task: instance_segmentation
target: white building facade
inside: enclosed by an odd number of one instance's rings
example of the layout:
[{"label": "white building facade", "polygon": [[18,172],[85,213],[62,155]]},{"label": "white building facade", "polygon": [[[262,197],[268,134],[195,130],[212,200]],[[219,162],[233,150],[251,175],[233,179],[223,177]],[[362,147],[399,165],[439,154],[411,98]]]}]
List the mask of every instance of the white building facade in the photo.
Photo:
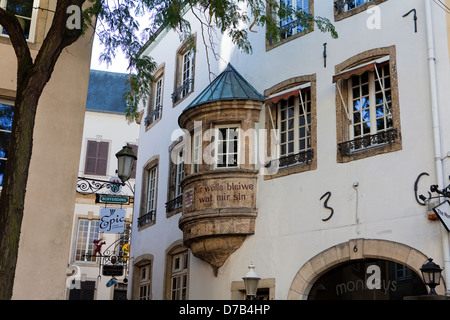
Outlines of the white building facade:
[{"label": "white building facade", "polygon": [[[395,299],[427,293],[419,269],[431,258],[444,269],[444,279],[450,270],[448,232],[432,209],[446,198],[426,200],[430,185],[448,186],[450,133],[445,124],[450,114],[443,103],[449,99],[450,70],[446,14],[443,8],[428,0],[398,1],[394,0],[354,1],[342,8],[331,1],[310,1],[299,4],[315,15],[328,18],[336,27],[339,37],[333,40],[329,33],[286,27],[285,39],[276,44],[266,40],[264,27],[248,33],[254,53],[245,55],[224,36],[216,39],[218,60],[207,54],[200,27],[190,10],[185,15],[192,24],[196,49],[192,52],[173,31],[163,30],[144,52],[158,63],[149,103],[144,108],[140,131],[134,215],[130,259],[129,299],[242,299],[246,296],[242,279],[252,261],[260,278],[258,295],[270,299]],[[442,282],[437,291],[443,295],[447,289]],[[419,17],[415,26],[414,13]],[[242,91],[233,91],[239,85]]]},{"label": "white building facade", "polygon": [[120,181],[117,176],[118,162],[115,154],[128,144],[136,154],[138,147],[139,125],[135,123],[128,123],[125,117],[125,106],[122,100],[122,95],[125,89],[127,74],[91,70],[85,116],[77,184],[77,194],[72,226],[71,246],[68,255],[67,282],[65,296],[66,300],[118,300],[125,299],[128,279],[128,256],[133,212],[135,172],[124,186],[110,184],[110,181]]}]

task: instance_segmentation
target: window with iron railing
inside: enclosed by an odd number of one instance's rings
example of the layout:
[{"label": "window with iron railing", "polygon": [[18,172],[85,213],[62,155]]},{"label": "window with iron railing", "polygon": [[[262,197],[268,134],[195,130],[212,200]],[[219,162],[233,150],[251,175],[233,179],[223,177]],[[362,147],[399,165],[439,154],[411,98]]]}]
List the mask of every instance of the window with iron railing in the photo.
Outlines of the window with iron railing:
[{"label": "window with iron railing", "polygon": [[143,193],[144,201],[141,202],[141,206],[140,215],[137,220],[138,224],[138,227],[141,227],[151,223],[154,223],[156,218],[156,211],[157,189],[157,180],[158,166],[154,165],[145,170],[145,175],[143,189]]},{"label": "window with iron railing", "polygon": [[186,98],[189,94],[193,92],[194,88],[195,70],[195,49],[194,49],[196,40],[195,36],[190,37],[185,41],[177,52],[175,88],[172,94],[172,101],[174,104]]},{"label": "window with iron railing", "polygon": [[184,177],[184,156],[185,151],[183,145],[179,145],[171,150],[171,159],[169,179],[169,188],[168,197],[169,201],[166,204],[166,211],[169,212],[173,211],[182,207],[182,195],[183,191],[181,186],[181,182]]},{"label": "window with iron railing", "polygon": [[145,124],[147,127],[159,120],[161,117],[163,103],[164,75],[163,68],[157,72],[156,79],[151,89],[151,93],[149,101],[148,114],[145,119]]},{"label": "window with iron railing", "polygon": [[391,82],[389,66],[389,61],[376,65],[373,69],[365,72],[359,75],[354,75],[347,81],[348,91],[348,97],[349,131],[349,141],[339,144],[340,150],[343,155],[347,155],[353,152],[379,146],[385,144],[394,143],[398,131],[393,128]]},{"label": "window with iron railing", "polygon": [[398,84],[396,54],[395,46],[388,47],[378,48],[365,51],[348,59],[336,66],[337,73],[333,77],[333,81],[336,85],[336,103],[337,127],[338,162],[348,162],[384,153],[402,150],[402,140],[400,118],[400,109],[398,95]]}]

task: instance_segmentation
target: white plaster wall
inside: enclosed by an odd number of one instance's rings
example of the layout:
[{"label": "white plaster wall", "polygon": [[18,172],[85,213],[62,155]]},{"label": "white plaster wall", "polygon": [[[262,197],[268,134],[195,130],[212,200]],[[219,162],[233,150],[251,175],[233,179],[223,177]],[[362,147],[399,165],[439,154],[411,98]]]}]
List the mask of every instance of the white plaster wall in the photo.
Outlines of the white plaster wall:
[{"label": "white plaster wall", "polygon": [[[384,239],[405,244],[431,257],[442,267],[441,224],[427,220],[426,208],[418,205],[414,197],[414,181],[421,172],[428,172],[431,176],[422,180],[419,192],[426,194],[428,187],[436,182],[434,157],[424,4],[423,0],[387,1],[381,5],[381,30],[369,30],[366,26],[368,14],[364,12],[335,23],[340,38],[336,40],[318,30],[266,52],[263,28],[250,35],[254,51],[252,55],[242,54],[226,40],[222,40],[223,48],[218,49],[260,93],[276,84],[291,77],[317,73],[317,133],[318,145],[315,154],[318,160],[317,170],[266,181],[261,177],[258,182],[257,206],[259,210],[255,235],[249,236],[240,249],[233,253],[220,269],[216,279],[207,264],[191,256],[189,299],[229,299],[231,282],[241,280],[251,260],[255,263],[257,273],[264,278],[276,278],[276,299],[286,299],[292,280],[302,265],[315,255],[328,248],[354,238]],[[334,66],[357,54],[370,49],[396,45],[398,85],[402,134],[402,150],[343,164],[337,164],[335,87],[332,83]],[[139,232],[133,225],[132,258],[148,252],[154,255],[152,291],[154,299],[163,299],[165,251],[173,242],[182,238],[178,225],[179,214],[167,219],[164,204],[167,200],[167,186],[169,161],[168,148],[172,132],[178,128],[177,122],[178,114],[209,84],[204,48],[198,33],[195,77],[195,92],[181,104],[173,108],[170,98],[173,88],[175,53],[180,43],[177,34],[169,32],[149,54],[159,63],[165,63],[164,107],[162,120],[146,133],[141,125],[136,202],[140,202],[142,167],[147,160],[156,154],[160,155],[157,215],[156,224]],[[445,89],[450,83],[449,76],[448,47],[444,13],[439,7],[433,6],[435,32],[441,32],[436,44],[441,121],[444,125],[449,115],[445,105],[449,94]],[[331,1],[315,1],[315,14],[334,21]],[[327,191],[333,192],[329,204],[335,211],[333,218],[327,222],[321,221],[329,214],[320,198]],[[418,33],[414,33],[412,17],[402,18],[403,14],[414,8],[419,12]],[[442,127],[444,155],[450,150],[448,129]],[[213,70],[222,71],[226,64],[222,61],[214,62]],[[323,45],[327,42],[327,69],[323,65]],[[264,115],[262,111],[260,125],[263,129]],[[353,187],[354,182],[358,182],[358,188]]]},{"label": "white plaster wall", "polygon": [[[122,149],[127,143],[134,144],[139,146],[139,126],[136,122],[128,123],[123,114],[119,114],[90,111],[86,111],[84,124],[83,137],[80,155],[80,160],[78,174],[79,177],[88,177],[96,179],[108,181],[111,177],[116,176],[117,162],[116,153]],[[109,141],[109,157],[106,176],[99,176],[85,175],[84,172],[87,140]],[[93,200],[85,200],[82,195],[78,195],[73,217],[71,247],[69,252],[68,265],[74,264],[74,256],[77,235],[78,219],[90,217],[95,220],[100,218],[100,210],[103,205],[98,205],[90,204]],[[96,281],[96,285],[95,300],[112,300],[113,296],[113,287],[106,287],[106,284],[112,277],[103,276],[98,264],[94,263],[75,263],[80,267],[81,279],[89,281]],[[118,239],[116,234],[101,233],[106,243],[101,249],[104,250]],[[133,222],[133,207],[122,207],[126,209],[126,221]],[[123,187],[122,192],[127,195],[133,195],[127,187]],[[134,187],[135,179],[129,179],[130,185]],[[123,277],[117,277],[119,282],[123,281]]]}]

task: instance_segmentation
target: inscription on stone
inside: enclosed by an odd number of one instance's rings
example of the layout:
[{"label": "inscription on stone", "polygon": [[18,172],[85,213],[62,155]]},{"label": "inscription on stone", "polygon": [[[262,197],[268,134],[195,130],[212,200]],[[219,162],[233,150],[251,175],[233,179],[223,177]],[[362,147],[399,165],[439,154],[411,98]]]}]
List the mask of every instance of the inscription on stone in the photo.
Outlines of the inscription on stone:
[{"label": "inscription on stone", "polygon": [[222,202],[247,200],[248,195],[248,191],[253,191],[255,186],[251,183],[231,182],[226,183],[216,183],[211,185],[199,186],[195,187],[195,193],[198,198],[197,198],[200,203],[208,203],[216,201],[218,202]]}]

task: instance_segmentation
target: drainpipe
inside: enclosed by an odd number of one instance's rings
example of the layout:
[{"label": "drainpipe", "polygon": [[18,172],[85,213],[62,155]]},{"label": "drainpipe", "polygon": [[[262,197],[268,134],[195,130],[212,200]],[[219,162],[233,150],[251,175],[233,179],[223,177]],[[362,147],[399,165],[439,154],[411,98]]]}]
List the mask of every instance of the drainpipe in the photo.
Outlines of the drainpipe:
[{"label": "drainpipe", "polygon": [[[439,121],[438,94],[436,75],[436,61],[434,43],[434,36],[432,23],[431,0],[425,0],[425,5],[427,30],[428,52],[428,59],[430,80],[431,98],[431,103],[433,123],[434,142],[435,154],[435,162],[438,184],[441,190],[444,186],[443,161],[441,147],[441,137]],[[441,237],[444,261],[444,275],[446,282],[446,286],[450,285],[450,255],[449,236],[448,231],[441,225]],[[450,294],[449,288],[446,288],[446,294]]]}]

